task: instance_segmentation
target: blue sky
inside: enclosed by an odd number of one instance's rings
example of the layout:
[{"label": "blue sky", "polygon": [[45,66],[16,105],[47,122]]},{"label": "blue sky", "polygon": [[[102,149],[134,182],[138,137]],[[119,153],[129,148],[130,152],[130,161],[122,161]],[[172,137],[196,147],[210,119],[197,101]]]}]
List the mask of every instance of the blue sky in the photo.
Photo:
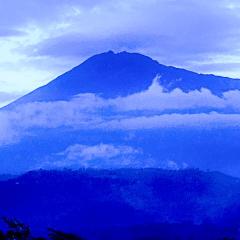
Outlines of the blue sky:
[{"label": "blue sky", "polygon": [[0,0],[0,104],[2,105],[48,82],[56,76],[77,65],[87,58],[94,54],[107,51],[111,49],[117,52],[125,50],[132,52],[138,52],[148,55],[164,64],[187,68],[194,71],[240,78],[240,27],[240,2],[235,0],[180,0],[113,0],[94,0],[90,1],[84,0],[26,0],[22,1],[16,0]]}]

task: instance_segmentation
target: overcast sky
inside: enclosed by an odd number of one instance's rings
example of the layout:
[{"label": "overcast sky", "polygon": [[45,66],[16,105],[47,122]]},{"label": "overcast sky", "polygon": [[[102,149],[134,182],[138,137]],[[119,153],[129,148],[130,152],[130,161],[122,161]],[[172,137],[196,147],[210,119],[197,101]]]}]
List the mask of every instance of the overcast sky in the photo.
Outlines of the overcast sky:
[{"label": "overcast sky", "polygon": [[240,78],[240,5],[239,0],[135,0],[28,0],[21,1],[16,0],[0,0],[0,106],[31,90],[48,82],[58,75],[79,64],[86,58],[94,54],[111,50],[118,52],[124,50],[146,54],[164,64],[182,67],[199,72],[208,73]]}]

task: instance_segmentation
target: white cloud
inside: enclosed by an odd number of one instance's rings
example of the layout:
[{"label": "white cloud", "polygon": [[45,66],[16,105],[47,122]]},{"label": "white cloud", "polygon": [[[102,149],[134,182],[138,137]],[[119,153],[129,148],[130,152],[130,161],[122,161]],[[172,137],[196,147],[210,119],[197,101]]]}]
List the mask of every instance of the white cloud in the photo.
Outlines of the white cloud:
[{"label": "white cloud", "polygon": [[[9,144],[13,143],[18,142],[20,138],[20,134],[19,132],[12,123],[9,119],[7,114],[4,114],[0,113],[0,146]],[[22,134],[23,136],[23,133]]]},{"label": "white cloud", "polygon": [[171,128],[220,128],[235,127],[240,128],[240,114],[224,114],[213,112],[210,113],[188,114],[167,114],[151,116],[150,117],[144,116],[134,117],[130,117],[123,119],[117,119],[107,122],[103,123],[101,126],[102,128],[106,127],[117,130],[117,129],[134,130],[152,129]]},{"label": "white cloud", "polygon": [[100,165],[96,161],[101,160],[101,166],[107,166],[108,164],[112,166],[122,166],[120,167],[131,165],[136,161],[135,156],[141,153],[140,151],[131,147],[127,146],[117,146],[110,144],[105,144],[101,143],[97,145],[93,145],[87,146],[89,145],[76,144],[70,146],[62,152],[58,153],[57,156],[60,156],[62,159],[58,161],[45,163],[47,165],[52,165],[60,167],[65,167],[73,165],[84,167],[96,167]]},{"label": "white cloud", "polygon": [[7,143],[16,142],[35,128],[55,128],[66,127],[72,129],[100,129],[117,130],[121,129],[130,130],[135,130],[159,128],[187,128],[191,127],[202,128],[211,128],[240,127],[240,103],[239,105],[240,93],[238,90],[225,92],[222,97],[215,96],[208,89],[203,89],[199,91],[184,92],[177,88],[171,92],[165,92],[158,82],[157,77],[146,91],[130,95],[126,97],[121,97],[113,99],[104,99],[91,93],[78,95],[69,101],[43,102],[36,102],[19,105],[11,110],[0,112],[0,133],[0,143]]},{"label": "white cloud", "polygon": [[[180,89],[175,89],[170,92],[165,92],[163,87],[159,83],[159,78],[161,77],[156,77],[153,81],[152,85],[144,92],[136,93],[127,97],[122,97],[109,101],[120,110],[124,111],[139,110],[157,110],[161,111],[170,109],[175,110],[205,108],[216,108],[218,109],[225,108],[227,103],[235,108],[235,102],[232,98],[232,92],[224,93],[224,99],[212,94],[208,89],[201,89],[200,91],[196,90],[188,92],[184,92]],[[233,93],[235,98],[240,97],[240,90]]]},{"label": "white cloud", "polygon": [[163,162],[163,167],[171,170],[175,170],[184,169],[188,168],[188,164],[184,162],[180,164],[179,164],[176,162],[172,160],[167,160],[165,164]]},{"label": "white cloud", "polygon": [[112,145],[105,144],[101,144],[93,146],[89,146],[76,144],[67,148],[62,154],[67,156],[68,159],[73,160],[80,158],[87,161],[98,158],[107,158],[107,159],[115,157],[120,155],[129,154],[135,153],[136,151],[129,147],[124,146],[116,147]]}]

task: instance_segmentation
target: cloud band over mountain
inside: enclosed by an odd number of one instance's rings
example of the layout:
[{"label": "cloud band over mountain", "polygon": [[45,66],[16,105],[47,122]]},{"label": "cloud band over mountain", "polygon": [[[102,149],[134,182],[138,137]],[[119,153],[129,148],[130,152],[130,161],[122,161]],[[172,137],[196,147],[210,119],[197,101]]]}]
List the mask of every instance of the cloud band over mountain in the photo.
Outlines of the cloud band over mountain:
[{"label": "cloud band over mountain", "polygon": [[240,127],[240,105],[238,99],[240,99],[240,90],[234,90],[225,92],[220,96],[215,95],[207,89],[196,90],[187,92],[177,89],[167,93],[159,83],[159,77],[157,76],[147,90],[124,97],[119,97],[112,99],[106,99],[92,93],[80,94],[76,96],[69,101],[37,102],[22,104],[17,106],[13,109],[0,112],[1,125],[0,129],[1,133],[0,144],[8,144],[17,141],[27,134],[31,129],[38,128],[55,128],[66,127],[72,129],[99,129],[118,130],[122,129],[129,130],[135,130],[159,128],[187,128],[191,127],[198,128],[209,128]]}]

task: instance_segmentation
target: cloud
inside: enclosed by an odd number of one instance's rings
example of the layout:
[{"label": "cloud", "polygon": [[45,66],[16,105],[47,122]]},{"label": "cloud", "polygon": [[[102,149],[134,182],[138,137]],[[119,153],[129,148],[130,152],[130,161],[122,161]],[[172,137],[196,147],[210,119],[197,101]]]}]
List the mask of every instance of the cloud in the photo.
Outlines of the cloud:
[{"label": "cloud", "polygon": [[[155,111],[173,110],[194,109],[208,108],[213,109],[221,109],[225,108],[227,104],[235,106],[235,99],[239,96],[240,98],[240,91],[224,93],[222,98],[219,97],[211,93],[208,89],[204,89],[204,88],[199,91],[197,90],[188,92],[184,92],[180,89],[175,89],[170,92],[165,92],[163,87],[159,83],[160,78],[158,75],[153,81],[152,85],[145,91],[138,93],[136,93],[126,97],[121,97],[112,100],[112,104],[116,106],[119,110],[126,111],[142,110]],[[232,100],[233,95],[237,95],[233,101]]]},{"label": "cloud", "polygon": [[137,49],[141,49],[148,48],[155,44],[156,40],[162,38],[167,40],[167,37],[156,34],[146,34],[142,36],[140,33],[114,33],[110,36],[108,35],[96,37],[89,36],[82,33],[68,33],[68,34],[56,37],[49,39],[47,39],[40,44],[34,48],[34,51],[30,51],[33,49],[31,46],[27,48],[29,54],[32,54],[38,56],[46,56],[60,58],[68,58],[79,59],[80,55],[82,58],[94,55],[98,53],[107,52],[105,51],[112,49],[116,51],[128,50],[129,51],[137,51]]},{"label": "cloud", "polygon": [[104,128],[108,127],[108,129],[117,130],[139,130],[150,129],[173,128],[198,128],[202,129],[227,128],[240,128],[240,114],[224,114],[213,112],[210,113],[188,114],[167,114],[151,116],[129,117],[128,118],[111,120],[111,121],[103,123],[100,127]]},{"label": "cloud", "polygon": [[163,168],[165,168],[173,170],[185,169],[188,168],[188,164],[184,162],[180,164],[179,164],[176,162],[172,160],[170,160],[166,161],[163,165]]},{"label": "cloud", "polygon": [[88,146],[88,145],[75,144],[70,146],[62,152],[55,155],[59,156],[63,159],[53,162],[48,162],[44,164],[47,165],[61,167],[73,166],[75,165],[83,167],[95,167],[99,166],[98,161],[100,160],[102,166],[106,165],[115,166],[127,166],[134,163],[136,161],[135,156],[141,153],[140,151],[131,147],[127,146],[117,146],[110,144],[105,144],[101,143],[97,145],[92,145]]},{"label": "cloud", "polygon": [[[35,0],[34,2],[30,0],[26,0],[23,2],[16,0],[11,0],[7,1],[1,0],[0,3],[1,7],[0,12],[0,18],[2,25],[9,26],[21,27],[30,23],[40,24],[46,25],[53,22],[61,20],[63,16],[65,16],[66,12],[71,11],[71,9],[74,13],[74,7],[83,8],[91,8],[105,1],[99,0],[98,1],[94,0],[89,2],[85,0],[77,1],[79,0],[59,0],[61,1],[53,0],[49,0],[47,3],[40,0]],[[9,15],[10,13],[12,17],[10,19]]]},{"label": "cloud", "polygon": [[20,131],[16,129],[15,125],[11,122],[7,114],[4,114],[0,113],[0,123],[1,121],[0,128],[0,146],[2,146],[15,143],[19,141],[24,135],[24,134],[21,130],[21,134],[20,135]]},{"label": "cloud", "polygon": [[5,104],[17,99],[18,98],[24,93],[13,92],[9,93],[10,92],[0,92],[0,106],[6,105]]},{"label": "cloud", "polygon": [[[61,34],[54,34],[37,45],[35,54],[78,59],[87,56],[110,49],[117,51],[125,50],[136,51],[149,55],[164,63],[173,65],[196,68],[196,70],[203,60],[212,60],[216,55],[223,54],[222,63],[225,61],[224,55],[238,55],[240,31],[238,27],[240,20],[239,14],[234,7],[229,7],[230,3],[235,6],[237,1],[226,1],[222,0],[213,2],[189,0],[183,1],[153,1],[132,0],[128,1],[104,1],[83,11],[81,4],[75,3],[74,8],[79,14],[72,14],[72,17],[65,18],[65,23],[68,27],[67,30],[63,30]],[[209,72],[212,66],[204,70]],[[73,9],[69,8],[69,14]]]},{"label": "cloud", "polygon": [[212,94],[208,89],[204,89],[197,91],[183,92],[179,88],[167,93],[159,83],[159,77],[155,77],[151,86],[147,90],[124,97],[120,97],[112,99],[105,99],[92,93],[79,94],[69,101],[41,102],[35,102],[19,105],[12,109],[0,112],[0,131],[2,131],[0,142],[8,144],[17,141],[29,133],[34,132],[34,129],[39,128],[51,129],[56,128],[67,128],[70,130],[82,129],[87,130],[99,129],[118,130],[138,130],[160,128],[215,128],[240,127],[240,91],[236,90],[224,92],[221,97]]},{"label": "cloud", "polygon": [[8,28],[4,28],[0,27],[0,36],[1,38],[4,37],[20,36],[24,35],[25,33],[22,31],[14,29]]}]

